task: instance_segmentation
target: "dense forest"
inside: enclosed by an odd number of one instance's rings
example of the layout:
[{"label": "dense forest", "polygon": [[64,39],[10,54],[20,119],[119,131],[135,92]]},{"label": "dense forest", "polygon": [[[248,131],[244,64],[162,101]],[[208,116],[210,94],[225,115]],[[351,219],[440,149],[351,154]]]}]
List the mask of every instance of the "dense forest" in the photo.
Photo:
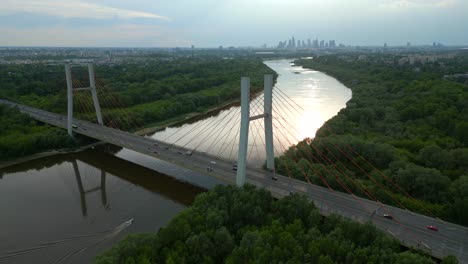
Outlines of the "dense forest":
[{"label": "dense forest", "polygon": [[39,151],[48,149],[72,147],[76,146],[76,141],[72,138],[70,138],[65,130],[41,124],[25,114],[20,113],[18,109],[11,108],[8,106],[0,104],[0,160],[10,159],[14,157],[23,156],[35,153]]},{"label": "dense forest", "polygon": [[[138,128],[192,112],[198,112],[240,97],[240,77],[245,76],[251,77],[252,91],[258,91],[262,89],[263,74],[275,74],[258,58],[225,58],[208,56],[194,57],[173,57],[163,56],[155,60],[149,60],[145,62],[134,62],[106,65],[100,65],[96,67],[96,82],[100,103],[103,110],[104,121],[107,125],[129,130]],[[66,83],[63,65],[26,64],[0,66],[0,97],[22,103],[31,106],[58,113],[64,113],[66,109]],[[92,101],[89,91],[75,92],[75,108],[80,119],[94,120]],[[87,67],[82,67],[74,67],[72,71],[73,83],[74,87],[84,87],[89,86]]]},{"label": "dense forest", "polygon": [[[430,258],[418,252],[402,248],[397,241],[382,233],[370,224],[359,224],[335,215],[322,217],[313,204],[308,201],[306,197],[295,194],[278,200],[273,199],[268,191],[248,185],[242,188],[231,186],[219,186],[208,192],[198,195],[193,205],[181,213],[169,223],[167,227],[161,229],[156,233],[130,235],[109,251],[95,259],[96,264],[114,263],[275,263],[414,263],[437,263]],[[458,263],[454,257],[448,257],[442,263]]]},{"label": "dense forest", "polygon": [[353,97],[341,111],[318,131],[315,140],[306,139],[288,150],[277,162],[279,172],[286,174],[293,169],[295,177],[325,186],[324,179],[333,189],[350,192],[342,186],[347,186],[352,192],[366,198],[374,198],[386,203],[414,210],[430,216],[438,216],[459,224],[468,225],[468,85],[462,81],[443,77],[468,71],[468,55],[462,53],[452,59],[443,59],[433,62],[401,65],[397,64],[398,57],[391,55],[367,55],[363,58],[356,54],[322,56],[309,60],[299,60],[295,63],[311,69],[325,72],[335,77],[352,89]]},{"label": "dense forest", "polygon": [[[267,73],[275,73],[257,58],[245,58],[231,59],[208,56],[199,56],[194,58],[165,56],[161,55],[143,62],[124,62],[120,64],[100,65],[96,67],[96,83],[105,125],[134,131],[153,124],[180,118],[189,113],[200,112],[236,99],[240,97],[240,76],[251,76],[252,91],[262,90],[263,75]],[[66,113],[66,83],[63,65],[31,64],[12,65],[0,65],[0,98],[10,100],[57,113]],[[2,106],[0,110],[0,151],[0,159],[7,159],[55,148],[67,147],[73,144],[64,131],[47,126],[41,125],[16,111],[9,110]],[[90,91],[78,91],[74,93],[74,113],[81,119],[95,121]],[[72,68],[73,85],[77,88],[89,86],[88,72],[86,66]]]}]

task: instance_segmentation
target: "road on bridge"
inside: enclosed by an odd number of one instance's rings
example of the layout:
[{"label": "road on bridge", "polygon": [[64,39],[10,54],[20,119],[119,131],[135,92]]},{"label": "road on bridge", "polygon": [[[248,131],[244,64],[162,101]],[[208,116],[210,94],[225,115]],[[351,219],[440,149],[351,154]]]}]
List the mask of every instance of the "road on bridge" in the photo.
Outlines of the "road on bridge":
[{"label": "road on bridge", "polygon": [[[426,216],[351,195],[331,190],[256,168],[247,168],[247,182],[257,186],[265,188],[271,191],[272,195],[278,198],[294,193],[304,194],[310,198],[324,215],[335,213],[362,223],[371,222],[380,229],[394,237],[404,245],[422,250],[436,257],[441,258],[448,255],[455,255],[461,263],[468,263],[468,228],[443,221],[439,219]],[[196,152],[149,138],[139,136],[123,131],[75,119],[73,131],[80,134],[129,149],[202,173],[209,175],[230,184],[235,184],[236,171],[234,170],[233,163],[205,153]],[[66,116],[60,115],[4,100],[0,100],[1,103],[16,107],[21,111],[40,121],[66,129]],[[435,226],[440,230],[436,231],[428,230],[426,227],[431,225]],[[385,218],[382,214],[391,214],[394,219]]]}]

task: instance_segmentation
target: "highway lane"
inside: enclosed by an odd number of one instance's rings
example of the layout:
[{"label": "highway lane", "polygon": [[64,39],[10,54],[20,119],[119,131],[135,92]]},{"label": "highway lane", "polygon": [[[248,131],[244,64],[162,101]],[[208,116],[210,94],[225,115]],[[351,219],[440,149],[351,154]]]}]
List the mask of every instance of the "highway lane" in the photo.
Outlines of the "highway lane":
[{"label": "highway lane", "polygon": [[[325,188],[255,168],[247,168],[248,182],[255,185],[270,190],[275,197],[282,197],[294,192],[306,194],[316,205],[323,214],[336,213],[360,222],[371,222],[379,228],[392,235],[406,245],[421,249],[437,257],[442,257],[450,254],[458,257],[461,263],[468,263],[468,256],[466,248],[468,241],[468,228],[445,222],[441,220],[387,205],[383,205],[373,201],[351,195],[329,190]],[[122,131],[79,120],[73,120],[76,126],[73,130],[78,133],[126,148],[167,161],[186,168],[206,174],[231,184],[235,184],[236,171],[233,170],[233,161],[227,161],[208,154],[195,151],[190,155],[186,155],[187,151],[192,151],[180,147],[169,145],[163,142]],[[18,107],[21,111],[30,115],[36,119],[59,127],[66,128],[66,116],[56,114],[2,100],[0,102],[12,106]],[[439,228],[438,232],[426,229],[427,225],[433,225]],[[393,215],[394,221],[383,217],[384,212]],[[213,171],[207,171],[209,166]],[[278,180],[272,180],[274,176]]]}]

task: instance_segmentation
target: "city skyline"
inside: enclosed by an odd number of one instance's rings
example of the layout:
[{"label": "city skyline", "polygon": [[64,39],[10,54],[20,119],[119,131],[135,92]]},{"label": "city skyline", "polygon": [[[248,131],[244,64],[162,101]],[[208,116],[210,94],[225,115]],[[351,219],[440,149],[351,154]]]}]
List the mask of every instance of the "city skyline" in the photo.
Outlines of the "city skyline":
[{"label": "city skyline", "polygon": [[390,46],[405,45],[408,41],[413,45],[430,45],[434,42],[450,45],[468,45],[468,35],[462,33],[468,22],[465,12],[468,8],[468,2],[459,0],[332,0],[326,1],[314,0],[272,1],[258,0],[254,3],[246,0],[229,1],[201,0],[195,4],[187,0],[174,1],[164,0],[159,1],[137,0],[131,2],[120,0],[97,0],[92,2],[88,0],[44,0],[39,2],[32,0],[3,0],[0,12],[0,34],[4,36],[0,42],[0,46],[122,47],[189,47],[193,44],[197,47],[228,47],[263,46],[276,46],[283,36],[294,36],[302,41],[308,46],[308,39],[314,40],[317,36],[326,41],[335,40],[337,46],[341,43],[354,46],[383,46],[385,42]]}]

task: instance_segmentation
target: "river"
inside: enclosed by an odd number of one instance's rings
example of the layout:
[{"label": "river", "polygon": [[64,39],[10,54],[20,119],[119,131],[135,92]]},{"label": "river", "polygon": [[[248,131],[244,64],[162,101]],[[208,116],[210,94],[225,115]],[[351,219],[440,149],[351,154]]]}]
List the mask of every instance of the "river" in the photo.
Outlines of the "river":
[{"label": "river", "polygon": [[[293,65],[290,60],[265,61],[265,64],[275,71],[279,76],[273,90],[273,127],[275,156],[279,156],[290,146],[305,138],[313,138],[317,130],[328,120],[339,112],[351,97],[351,90],[346,87],[334,78],[323,73]],[[152,135],[153,138],[177,145],[204,152],[233,161],[237,160],[237,150],[239,134],[240,116],[240,106],[236,106],[223,110],[215,115],[196,122],[167,128]],[[248,161],[251,166],[261,166],[265,159],[263,123],[263,119],[258,119],[250,123],[248,152]],[[260,109],[263,109],[263,94],[252,100],[251,104],[250,117],[261,113]],[[222,131],[218,134],[212,133],[214,131]]]},{"label": "river", "polygon": [[[213,179],[128,150],[107,145],[73,154],[58,155],[26,162],[0,170],[0,263],[53,263],[58,260],[68,263],[89,263],[93,256],[109,248],[117,241],[129,233],[157,231],[182,210],[191,204],[198,193],[219,183]],[[276,85],[273,104],[275,120],[274,124],[276,155],[281,154],[286,147],[306,137],[314,137],[316,130],[327,120],[336,115],[351,97],[351,91],[335,79],[322,73],[295,66],[288,60],[266,61],[268,66],[279,74]],[[196,138],[175,142],[185,133],[205,124],[227,125],[222,121],[239,114],[239,106],[232,106],[200,120],[160,131],[150,136],[157,139],[172,137],[173,142],[180,145],[191,143],[188,147],[200,145],[199,151],[205,151],[235,160],[237,143],[236,138],[238,126],[228,127],[222,136],[225,140],[214,141],[216,135],[204,134]],[[264,157],[261,133],[252,130],[249,144],[250,164],[255,167],[261,164]],[[292,98],[298,111],[291,111],[292,106],[284,102],[284,98]],[[254,106],[263,100],[261,95],[252,101]],[[209,146],[202,144],[205,137],[208,142],[218,142]],[[260,131],[262,125],[258,123],[250,126]],[[206,131],[214,131],[214,125],[208,126]],[[123,224],[130,219],[135,220],[130,224]],[[165,175],[176,175],[178,180]]]}]

